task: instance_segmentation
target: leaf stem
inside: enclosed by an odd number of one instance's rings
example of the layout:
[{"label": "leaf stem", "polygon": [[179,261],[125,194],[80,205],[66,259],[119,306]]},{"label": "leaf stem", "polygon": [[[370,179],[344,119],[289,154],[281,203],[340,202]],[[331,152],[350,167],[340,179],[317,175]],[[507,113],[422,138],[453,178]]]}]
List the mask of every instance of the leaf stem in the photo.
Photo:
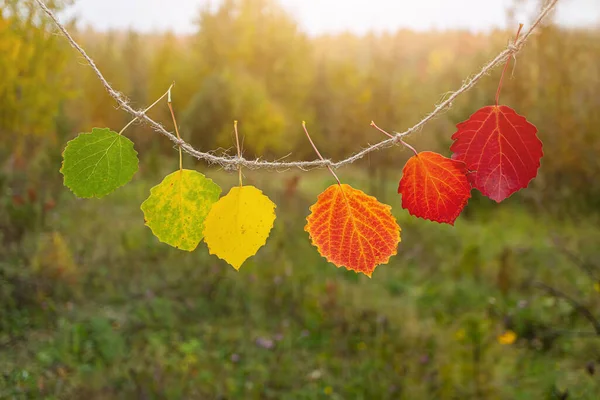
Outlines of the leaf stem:
[{"label": "leaf stem", "polygon": [[[319,158],[323,161],[325,161],[325,160],[322,156],[312,140],[307,129],[305,121],[302,121],[302,125],[305,133],[306,133],[308,139]],[[340,186],[342,184],[341,183],[338,177],[333,170],[330,165],[327,165],[327,167],[331,173],[335,178],[337,181]]]},{"label": "leaf stem", "polygon": [[[496,94],[495,101],[495,105],[498,106],[499,104],[499,98],[505,73],[507,70],[510,63],[511,57],[514,53],[514,49],[513,51],[508,57],[505,65],[502,71],[499,83]],[[519,26],[514,42],[515,43],[516,43],[518,39],[523,26],[522,22]]]},{"label": "leaf stem", "polygon": [[[163,98],[169,94],[174,85],[174,82],[165,93],[158,99],[152,104],[148,107],[142,112],[144,114],[152,108],[162,100]],[[127,124],[119,133],[120,136],[129,126],[130,126],[136,121],[140,118],[137,116]]]},{"label": "leaf stem", "polygon": [[[238,159],[241,159],[241,149],[239,139],[238,128],[238,121],[234,119],[234,130],[236,139],[236,143]],[[239,163],[238,165],[239,184],[241,188],[242,186],[242,171],[241,166]]]},{"label": "leaf stem", "polygon": [[[181,139],[176,119],[172,105],[171,92],[172,85],[171,87],[167,93],[168,93],[168,102],[167,102],[172,118],[176,133],[177,137],[181,143]],[[182,149],[180,144],[179,147],[179,167],[181,172],[183,170],[182,159]]]},{"label": "leaf stem", "polygon": [[[370,125],[386,135],[390,138],[394,138],[397,136],[392,135],[375,124],[373,120]],[[400,137],[399,136],[399,141],[406,147],[410,149],[415,155],[419,155],[415,148],[407,143]]]}]

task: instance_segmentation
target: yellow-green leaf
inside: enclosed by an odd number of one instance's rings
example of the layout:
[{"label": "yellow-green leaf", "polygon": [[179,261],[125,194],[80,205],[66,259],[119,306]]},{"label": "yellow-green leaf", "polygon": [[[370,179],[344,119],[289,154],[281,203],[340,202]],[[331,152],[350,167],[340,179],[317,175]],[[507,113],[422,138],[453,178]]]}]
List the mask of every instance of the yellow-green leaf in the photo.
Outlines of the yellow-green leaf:
[{"label": "yellow-green leaf", "polygon": [[152,188],[150,196],[141,206],[145,219],[146,224],[160,241],[182,250],[193,251],[203,238],[203,228],[206,217],[214,203],[218,200],[222,189],[210,179],[196,171],[184,169],[170,174],[158,185]]},{"label": "yellow-green leaf", "polygon": [[233,187],[229,193],[214,204],[206,219],[204,231],[205,241],[209,249],[210,254],[214,254],[239,270],[244,261],[255,254],[266,242],[276,217],[274,210],[277,206],[258,189],[252,186]]}]

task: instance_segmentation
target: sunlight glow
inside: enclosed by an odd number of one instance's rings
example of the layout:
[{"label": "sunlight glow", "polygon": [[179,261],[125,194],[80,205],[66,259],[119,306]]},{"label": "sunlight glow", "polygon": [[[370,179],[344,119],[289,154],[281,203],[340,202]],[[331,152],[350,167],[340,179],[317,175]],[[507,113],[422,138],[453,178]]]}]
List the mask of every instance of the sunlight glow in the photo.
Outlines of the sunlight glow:
[{"label": "sunlight glow", "polygon": [[[304,30],[313,35],[347,31],[358,33],[406,28],[422,31],[432,29],[467,29],[473,31],[485,31],[498,27],[505,27],[508,21],[507,11],[515,2],[511,0],[417,0],[343,0],[280,0],[281,4],[294,16]],[[210,3],[206,0],[78,0],[75,6],[65,13],[70,16],[76,16],[83,26],[90,25],[99,30],[132,28],[144,32],[169,30],[179,33],[191,33],[195,31],[194,19],[200,7]],[[600,26],[600,0],[563,0],[557,7],[557,20],[560,24],[568,26]],[[518,7],[515,13],[519,22],[527,22],[534,13],[538,0],[528,0]]]}]

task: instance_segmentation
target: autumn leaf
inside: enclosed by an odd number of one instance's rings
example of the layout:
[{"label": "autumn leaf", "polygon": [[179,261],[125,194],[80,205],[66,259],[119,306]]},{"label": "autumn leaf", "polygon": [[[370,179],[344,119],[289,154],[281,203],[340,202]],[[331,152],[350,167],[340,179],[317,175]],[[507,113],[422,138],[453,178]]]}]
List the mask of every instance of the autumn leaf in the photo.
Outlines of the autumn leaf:
[{"label": "autumn leaf", "polygon": [[238,270],[246,259],[254,255],[266,242],[274,223],[276,206],[270,199],[254,186],[240,186],[231,188],[229,193],[214,204],[206,219],[204,230],[205,241],[210,253],[224,260]]},{"label": "autumn leaf", "polygon": [[81,198],[103,197],[129,182],[138,169],[138,157],[131,140],[107,128],[93,128],[91,133],[83,133],[73,140],[69,141],[63,153],[63,163],[60,171],[64,176],[64,184],[77,196]]},{"label": "autumn leaf", "polygon": [[496,201],[500,202],[519,190],[528,186],[529,182],[536,176],[543,155],[542,143],[537,136],[537,128],[508,106],[485,106],[471,116],[468,120],[457,125],[457,132],[452,135],[454,142],[450,148],[453,153],[452,159],[464,162],[470,172],[468,176],[473,187],[479,190],[486,196]]},{"label": "autumn leaf", "polygon": [[370,277],[377,265],[388,263],[390,257],[397,253],[397,246],[400,241],[400,228],[391,213],[391,207],[381,203],[375,198],[346,184],[334,184],[319,195],[316,203],[310,208],[311,213],[307,218],[308,222],[305,229],[309,234],[313,245],[317,247],[320,254],[338,267],[344,266],[349,270],[361,272]]},{"label": "autumn leaf", "polygon": [[411,215],[437,222],[453,224],[466,205],[470,196],[471,186],[466,175],[467,171],[464,163],[443,156],[433,152],[426,151],[419,153],[408,160],[403,170],[403,175],[400,181],[398,191],[402,196],[402,207],[408,210]]},{"label": "autumn leaf", "polygon": [[202,239],[205,219],[213,204],[218,200],[222,189],[210,179],[196,171],[184,169],[168,174],[160,184],[152,188],[150,196],[141,205],[146,224],[160,241],[182,250],[193,251]]}]

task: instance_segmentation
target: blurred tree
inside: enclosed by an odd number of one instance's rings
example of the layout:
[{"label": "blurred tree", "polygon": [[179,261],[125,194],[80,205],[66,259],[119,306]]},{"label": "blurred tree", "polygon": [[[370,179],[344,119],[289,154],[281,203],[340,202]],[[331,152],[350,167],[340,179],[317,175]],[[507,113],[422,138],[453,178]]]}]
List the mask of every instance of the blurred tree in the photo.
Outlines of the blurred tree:
[{"label": "blurred tree", "polygon": [[[83,68],[76,62],[71,64],[71,72],[76,78],[77,95],[69,105],[71,112],[71,117],[77,121],[81,131],[90,131],[91,127],[108,127],[118,131],[131,117],[116,109],[114,101],[106,91],[94,73],[90,68]],[[123,42],[123,35],[118,32],[112,31],[99,35],[93,31],[89,30],[82,33],[82,42],[86,49],[106,78],[118,90],[124,90],[128,85],[126,72],[128,68],[124,62],[124,55],[122,50]],[[73,137],[78,132],[72,132]]]},{"label": "blurred tree", "polygon": [[[281,128],[277,131],[262,130],[261,137],[272,136],[254,148],[262,148],[268,143],[273,144],[278,140],[284,152],[290,152],[302,133],[299,124],[302,119],[310,119],[310,109],[307,103],[308,93],[313,73],[312,52],[309,40],[299,29],[296,22],[283,9],[278,3],[272,0],[225,0],[216,10],[208,7],[201,11],[199,21],[199,30],[194,41],[194,46],[200,79],[206,78],[226,70],[231,79],[249,83],[257,92],[256,97],[270,99],[256,106],[265,110],[270,107],[281,116],[281,121],[272,126]],[[257,125],[258,117],[251,121],[246,121],[240,118],[240,127],[250,138],[252,134],[248,129]],[[237,85],[234,97],[246,89]],[[248,143],[246,147],[250,150],[254,145]],[[229,125],[233,118],[229,117]],[[274,150],[271,146],[266,150]],[[249,116],[251,112],[244,112]]]},{"label": "blurred tree", "polygon": [[285,129],[285,116],[282,110],[270,97],[263,85],[247,74],[226,71],[209,76],[186,110],[184,116],[184,127],[189,135],[188,139],[193,145],[205,150],[215,149],[216,147],[229,148],[235,143],[233,135],[233,119],[240,120],[240,132],[244,140],[244,149],[249,157],[261,157],[267,155],[277,155]]},{"label": "blurred tree", "polygon": [[[3,143],[2,150],[12,152],[17,156],[22,154],[25,141],[32,136],[43,136],[54,140],[55,128],[55,119],[61,103],[67,96],[65,77],[62,73],[72,54],[62,39],[52,33],[49,27],[51,22],[44,18],[33,0],[5,0],[0,3],[0,77],[0,137]],[[47,3],[52,10],[60,10],[71,1],[52,1]]]},{"label": "blurred tree", "polygon": [[[310,37],[301,32],[293,17],[274,0],[225,0],[216,7],[204,7],[199,14],[197,34],[190,36],[120,32],[97,33],[90,29],[74,33],[112,84],[141,108],[160,96],[172,82],[176,82],[173,99],[176,112],[181,118],[183,136],[204,151],[219,147],[232,148],[232,121],[238,118],[248,156],[277,157],[291,153],[295,159],[315,159],[298,123],[304,119],[328,158],[340,159],[383,137],[367,126],[372,119],[388,131],[402,131],[420,120],[453,89],[505,46],[515,29],[478,34],[462,31],[416,33],[408,30],[359,36],[351,33]],[[548,22],[530,39],[505,83],[501,103],[509,104],[537,125],[546,151],[539,177],[532,184],[535,189],[521,192],[513,200],[533,199],[537,205],[546,204],[594,205],[600,197],[600,189],[588,184],[600,172],[598,130],[600,122],[598,95],[600,88],[600,45],[598,30],[560,29]],[[120,129],[131,117],[119,111],[91,70],[82,68],[76,57],[57,36],[50,34],[51,28],[32,0],[0,1],[0,135],[6,139],[0,151],[18,156],[27,140],[55,140],[58,127],[70,137],[95,125]],[[418,150],[438,150],[446,154],[455,125],[484,104],[492,104],[500,73],[499,68],[454,103],[452,110],[428,123],[425,134],[409,137]],[[396,148],[371,154],[362,163],[370,176],[386,182],[389,168],[397,174],[409,154]],[[137,124],[130,132],[141,150],[154,155],[174,154],[171,142],[155,138],[147,127]],[[150,113],[172,130],[168,109],[161,104]],[[50,2],[56,11],[71,2]],[[542,5],[541,0],[517,0],[517,8],[527,1]],[[372,179],[373,190],[383,186]]]},{"label": "blurred tree", "polygon": [[138,33],[129,30],[125,38],[122,54],[124,66],[126,67],[125,74],[126,81],[128,85],[124,90],[128,93],[129,99],[136,108],[143,108],[149,102],[148,93],[148,69],[149,59],[147,50],[144,45],[143,40]]},{"label": "blurred tree", "polygon": [[215,12],[208,7],[201,11],[199,22],[199,30],[196,40],[195,48],[201,58],[205,71],[216,71],[228,68],[232,70],[245,71],[264,84],[275,100],[294,110],[300,108],[307,95],[306,88],[311,76],[311,48],[307,36],[300,31],[296,22],[275,0],[225,0]]},{"label": "blurred tree", "polygon": [[[191,40],[186,37],[177,36],[170,32],[163,35],[158,35],[147,38],[150,47],[149,84],[150,101],[160,97],[174,82],[173,99],[175,109],[181,111],[188,105],[192,98],[202,85],[204,74],[199,67],[199,63],[192,50]],[[154,112],[164,121],[171,121],[170,113],[167,107],[158,107]]]}]

